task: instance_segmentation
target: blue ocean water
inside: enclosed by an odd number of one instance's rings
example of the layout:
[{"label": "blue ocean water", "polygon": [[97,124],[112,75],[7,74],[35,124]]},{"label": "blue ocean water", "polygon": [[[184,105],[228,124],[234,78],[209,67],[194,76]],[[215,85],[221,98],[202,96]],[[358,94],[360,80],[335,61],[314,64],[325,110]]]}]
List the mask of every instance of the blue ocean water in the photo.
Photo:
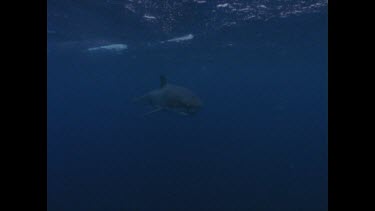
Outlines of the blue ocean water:
[{"label": "blue ocean water", "polygon": [[[328,47],[328,18],[326,1],[193,1],[98,1],[48,0],[48,48],[47,115],[48,119],[47,194],[49,211],[199,211],[290,210],[311,211],[328,209]],[[202,99],[204,106],[195,116],[184,116],[171,112],[159,112],[143,117],[152,108],[132,103],[132,99],[159,87],[159,77],[163,73],[169,82],[189,88]],[[122,43],[128,47],[120,51],[106,50],[88,51],[89,48],[104,46]],[[183,37],[190,34],[194,37],[176,42],[167,40]]]}]

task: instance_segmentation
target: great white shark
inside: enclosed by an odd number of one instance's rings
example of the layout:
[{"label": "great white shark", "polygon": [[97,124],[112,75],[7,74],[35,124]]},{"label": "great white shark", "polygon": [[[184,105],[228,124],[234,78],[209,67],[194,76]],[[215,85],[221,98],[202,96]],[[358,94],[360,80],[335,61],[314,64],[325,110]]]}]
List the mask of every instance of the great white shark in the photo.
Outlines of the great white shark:
[{"label": "great white shark", "polygon": [[144,114],[145,115],[153,114],[154,113],[165,110],[166,111],[173,111],[178,113],[182,115],[192,115],[196,113],[200,110],[203,105],[202,100],[191,91],[184,87],[179,86],[168,83],[166,78],[163,74],[160,77],[160,88],[151,91],[138,98],[134,99],[133,102],[140,102],[144,103],[153,107],[154,109]]}]

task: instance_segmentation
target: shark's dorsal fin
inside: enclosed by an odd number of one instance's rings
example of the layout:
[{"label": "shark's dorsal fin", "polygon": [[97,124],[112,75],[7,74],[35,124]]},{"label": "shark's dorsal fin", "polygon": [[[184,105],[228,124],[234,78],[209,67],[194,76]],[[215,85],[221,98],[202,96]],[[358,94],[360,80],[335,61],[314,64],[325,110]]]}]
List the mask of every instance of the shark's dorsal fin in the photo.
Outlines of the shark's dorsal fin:
[{"label": "shark's dorsal fin", "polygon": [[163,75],[161,75],[160,78],[160,88],[162,88],[167,84],[167,80],[165,76]]}]

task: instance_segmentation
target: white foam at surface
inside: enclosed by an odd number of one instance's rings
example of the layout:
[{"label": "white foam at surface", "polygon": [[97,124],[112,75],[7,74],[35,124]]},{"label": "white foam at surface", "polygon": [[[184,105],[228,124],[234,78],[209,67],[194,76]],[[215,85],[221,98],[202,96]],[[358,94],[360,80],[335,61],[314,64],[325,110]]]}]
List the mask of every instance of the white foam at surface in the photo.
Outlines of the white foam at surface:
[{"label": "white foam at surface", "polygon": [[218,8],[222,7],[223,8],[228,6],[230,4],[226,3],[223,3],[225,4],[218,4],[217,6]]},{"label": "white foam at surface", "polygon": [[126,44],[112,44],[103,46],[89,48],[86,50],[91,51],[105,50],[110,51],[122,51],[127,49],[128,48]]},{"label": "white foam at surface", "polygon": [[173,38],[166,41],[167,42],[178,42],[190,40],[194,38],[194,35],[193,34],[190,34],[180,37]]},{"label": "white foam at surface", "polygon": [[143,17],[147,19],[156,19],[156,17],[149,15],[144,15]]}]

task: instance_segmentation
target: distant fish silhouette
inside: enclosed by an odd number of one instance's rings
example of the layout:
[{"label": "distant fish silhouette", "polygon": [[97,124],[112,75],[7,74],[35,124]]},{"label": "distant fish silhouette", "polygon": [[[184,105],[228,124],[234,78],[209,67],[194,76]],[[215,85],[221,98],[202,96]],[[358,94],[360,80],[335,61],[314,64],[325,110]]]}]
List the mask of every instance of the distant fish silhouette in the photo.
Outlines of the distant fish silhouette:
[{"label": "distant fish silhouette", "polygon": [[199,98],[189,90],[183,87],[170,84],[168,84],[165,76],[161,75],[160,78],[160,88],[149,92],[142,96],[138,98],[134,99],[134,102],[142,102],[153,107],[153,110],[144,114],[144,116],[152,114],[163,110],[167,110],[176,112],[182,115],[190,115],[194,114],[199,111],[203,104]]}]

